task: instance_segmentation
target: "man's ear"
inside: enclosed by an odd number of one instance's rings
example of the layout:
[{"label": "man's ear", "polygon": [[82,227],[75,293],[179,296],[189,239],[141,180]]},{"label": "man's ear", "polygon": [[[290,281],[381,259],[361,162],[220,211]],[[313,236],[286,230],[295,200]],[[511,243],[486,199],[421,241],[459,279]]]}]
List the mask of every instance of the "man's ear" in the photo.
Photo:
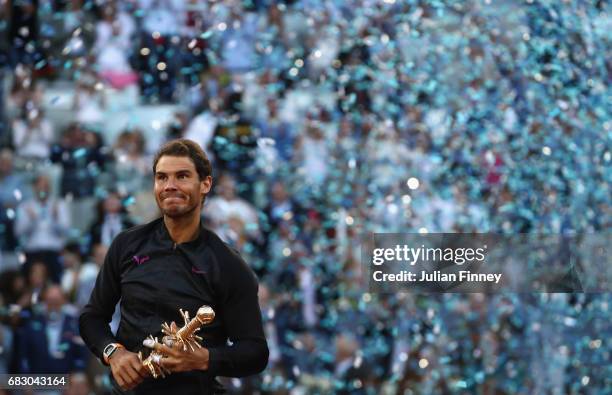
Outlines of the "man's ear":
[{"label": "man's ear", "polygon": [[200,183],[200,192],[203,194],[208,194],[210,191],[212,187],[212,177],[210,176],[205,177]]}]

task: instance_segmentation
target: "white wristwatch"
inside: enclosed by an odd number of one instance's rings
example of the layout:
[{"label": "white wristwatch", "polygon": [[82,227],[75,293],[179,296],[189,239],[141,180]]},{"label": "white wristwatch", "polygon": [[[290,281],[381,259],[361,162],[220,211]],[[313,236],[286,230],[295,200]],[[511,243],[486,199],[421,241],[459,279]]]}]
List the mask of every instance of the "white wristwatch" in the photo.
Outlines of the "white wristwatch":
[{"label": "white wristwatch", "polygon": [[124,348],[124,346],[118,343],[110,343],[104,348],[103,352],[103,356],[106,363],[110,363],[108,361],[111,356],[116,350],[120,348]]}]

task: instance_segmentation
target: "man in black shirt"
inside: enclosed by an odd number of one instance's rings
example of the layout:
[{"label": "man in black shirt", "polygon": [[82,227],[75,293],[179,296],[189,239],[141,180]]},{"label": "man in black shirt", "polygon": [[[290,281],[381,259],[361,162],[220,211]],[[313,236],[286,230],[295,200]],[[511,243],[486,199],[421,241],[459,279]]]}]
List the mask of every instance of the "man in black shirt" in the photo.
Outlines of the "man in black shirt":
[{"label": "man in black shirt", "polygon": [[[153,394],[212,394],[223,390],[214,376],[241,377],[258,373],[266,367],[269,353],[264,334],[257,296],[258,283],[254,274],[241,257],[214,233],[201,225],[200,216],[202,204],[212,185],[211,165],[202,149],[192,141],[182,139],[171,141],[163,146],[154,159],[154,194],[163,217],[150,223],[132,228],[119,234],[111,245],[91,296],[80,317],[80,333],[90,350],[112,369],[114,393]],[[166,350],[168,356],[162,359],[162,366],[173,373],[164,378],[152,379],[136,353],[143,350],[142,342],[150,334],[161,338],[161,323],[184,324],[178,308],[188,311],[192,318],[201,305],[211,306],[215,313],[214,321],[197,332],[203,338],[202,347],[192,351]],[[115,337],[109,326],[115,306],[121,298],[121,321]]]}]

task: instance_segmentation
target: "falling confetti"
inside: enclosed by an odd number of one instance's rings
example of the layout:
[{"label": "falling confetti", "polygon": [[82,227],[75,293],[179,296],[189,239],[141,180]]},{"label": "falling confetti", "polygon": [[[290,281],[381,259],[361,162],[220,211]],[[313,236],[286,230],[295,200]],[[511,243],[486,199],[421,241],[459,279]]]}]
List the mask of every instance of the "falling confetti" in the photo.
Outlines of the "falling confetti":
[{"label": "falling confetti", "polygon": [[[606,393],[610,387],[610,294],[386,295],[367,292],[360,260],[362,239],[372,232],[600,234],[610,231],[610,34],[612,22],[609,2],[553,1],[348,1],[342,2],[300,1],[264,6],[262,2],[194,2],[189,9],[167,9],[172,2],[155,2],[156,12],[121,1],[104,21],[102,3],[86,1],[78,11],[40,8],[40,29],[0,21],[0,33],[11,37],[12,51],[6,57],[0,47],[0,64],[11,64],[13,93],[2,97],[1,144],[15,149],[17,170],[27,180],[50,163],[30,159],[28,154],[45,147],[61,170],[59,194],[79,204],[91,197],[100,202],[115,190],[136,221],[156,212],[151,196],[150,142],[183,135],[198,141],[213,160],[215,186],[203,209],[205,222],[242,252],[270,294],[262,308],[271,346],[271,361],[265,373],[244,388],[273,392],[332,393],[336,390],[360,393]],[[19,264],[27,263],[18,241],[5,237],[21,213],[18,206],[30,198],[24,183],[6,177],[2,166],[0,246],[13,241]],[[214,200],[222,194],[217,180],[223,173],[234,176],[234,192],[248,216],[215,222]],[[75,92],[76,80],[82,93],[79,115],[66,116],[62,85]],[[20,131],[38,131],[48,124],[56,126],[51,140],[21,138]],[[144,138],[117,139],[123,118],[130,119],[128,134],[141,127]],[[91,241],[87,228],[72,231],[84,246]],[[168,26],[151,25],[157,11],[168,15]],[[82,206],[79,221],[94,215]],[[229,392],[245,384],[235,378]],[[175,111],[168,120],[163,109]],[[73,118],[83,125],[67,126]]]}]

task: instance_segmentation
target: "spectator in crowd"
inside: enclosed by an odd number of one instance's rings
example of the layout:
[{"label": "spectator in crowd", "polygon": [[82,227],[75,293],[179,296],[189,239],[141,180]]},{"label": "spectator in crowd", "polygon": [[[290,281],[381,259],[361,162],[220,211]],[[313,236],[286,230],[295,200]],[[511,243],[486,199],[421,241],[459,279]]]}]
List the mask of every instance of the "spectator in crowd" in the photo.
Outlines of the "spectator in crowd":
[{"label": "spectator in crowd", "polygon": [[[13,354],[13,336],[12,329],[7,325],[5,323],[4,316],[0,321],[0,374],[9,374],[9,369]],[[0,295],[0,309],[6,309],[4,299]]]},{"label": "spectator in crowd", "polygon": [[0,296],[5,304],[7,306],[14,305],[18,303],[28,287],[26,281],[24,274],[20,271],[16,269],[8,269],[0,273]]},{"label": "spectator in crowd", "polygon": [[91,291],[90,285],[95,281],[99,268],[95,263],[89,262],[83,262],[83,255],[81,251],[81,246],[77,243],[69,243],[64,248],[62,252],[62,259],[64,270],[61,280],[61,287],[69,302],[73,304],[78,308],[83,307],[89,299]]},{"label": "spectator in crowd", "polygon": [[43,90],[42,86],[34,76],[31,67],[19,63],[15,68],[14,76],[8,96],[6,100],[6,113],[9,118],[14,118],[23,115],[23,110],[29,102],[29,107],[40,107],[42,104]]},{"label": "spectator in crowd", "polygon": [[108,246],[101,243],[97,243],[99,244],[94,244],[91,250],[90,255],[90,259],[91,263],[93,263],[100,269],[104,262],[108,248]]},{"label": "spectator in crowd", "polygon": [[42,54],[40,51],[40,44],[37,40],[39,35],[39,21],[38,14],[39,4],[38,0],[27,0],[29,1],[15,2],[8,3],[10,20],[9,21],[9,38],[11,46],[11,55],[12,64],[16,64],[23,63],[32,65],[42,59]]},{"label": "spectator in crowd", "polygon": [[62,50],[62,55],[67,55],[67,58],[77,62],[84,57],[89,55],[89,52],[95,40],[95,34],[96,8],[90,7],[87,3],[79,1],[74,1],[70,2],[54,2],[52,5],[54,14],[61,13],[63,17],[60,24],[58,31],[54,31],[54,35],[49,38],[49,30],[45,31],[47,39],[51,39],[55,43],[63,44],[66,43]]},{"label": "spectator in crowd", "polygon": [[71,221],[68,209],[64,201],[52,196],[49,177],[40,173],[33,181],[33,193],[34,197],[25,201],[18,207],[16,219],[15,232],[20,239],[26,255],[26,262],[31,263],[37,260],[45,262],[54,281],[59,281],[62,271],[59,261],[59,254],[65,243],[69,233]]},{"label": "spectator in crowd", "polygon": [[13,143],[17,154],[25,159],[30,159],[42,162],[49,159],[51,146],[54,140],[54,133],[52,124],[45,116],[44,110],[42,108],[35,106],[33,102],[29,101],[23,106],[21,116],[13,122]]},{"label": "spectator in crowd", "polygon": [[287,50],[292,46],[289,40],[288,28],[292,29],[295,25],[287,27],[285,21],[289,18],[285,18],[287,9],[281,4],[274,4],[267,7],[267,14],[259,18],[258,23],[258,39],[256,45],[264,46],[268,49],[262,53],[258,54],[259,66],[264,70],[263,75],[268,71],[275,74],[291,68],[291,59],[287,57]]},{"label": "spectator in crowd", "polygon": [[409,150],[401,139],[398,132],[390,121],[386,123],[381,123],[368,137],[365,147],[366,151],[370,153],[369,158],[372,173],[377,175],[374,181],[380,189],[387,192],[392,185],[397,184],[397,180],[403,176],[403,173],[408,166],[407,158],[409,154]]},{"label": "spectator in crowd", "polygon": [[73,110],[75,113],[75,121],[89,127],[102,127],[105,120],[104,112],[106,107],[106,99],[102,84],[97,75],[91,70],[85,69],[79,74],[79,78],[76,83],[76,87],[73,99]]},{"label": "spectator in crowd", "polygon": [[95,393],[92,390],[92,386],[88,377],[85,373],[81,372],[76,372],[69,375],[67,387],[63,394],[64,395],[91,395]]},{"label": "spectator in crowd", "polygon": [[218,126],[220,114],[217,114],[214,108],[204,110],[199,114],[193,117],[193,118],[186,128],[185,132],[180,137],[189,139],[198,143],[207,153],[211,151],[212,140]]},{"label": "spectator in crowd", "polygon": [[109,159],[104,150],[103,143],[100,135],[77,123],[71,123],[64,132],[59,143],[53,146],[51,156],[51,160],[55,163],[59,163],[63,168],[61,183],[61,195],[66,198],[69,194],[73,199],[89,198],[93,196],[96,184],[97,176],[105,167]]},{"label": "spectator in crowd", "polygon": [[264,323],[264,329],[270,353],[269,358],[268,368],[274,368],[280,361],[280,351],[278,341],[277,329],[274,320],[274,315],[275,303],[273,294],[269,287],[265,284],[260,284],[258,296]]},{"label": "spectator in crowd", "polygon": [[[190,90],[190,95],[188,98],[189,107],[194,114],[199,114],[209,110],[216,113],[223,110],[223,105],[228,94],[228,88],[230,84],[232,76],[220,64],[214,64],[199,74],[198,79],[199,83]],[[190,120],[186,120],[186,123]]]},{"label": "spectator in crowd", "polygon": [[335,352],[334,375],[339,384],[338,394],[365,394],[368,387],[369,373],[370,369],[368,365],[368,360],[359,354],[360,347],[357,339],[351,334],[341,333],[336,336],[335,343]]},{"label": "spectator in crowd", "polygon": [[328,173],[328,147],[329,143],[325,138],[324,132],[316,120],[312,119],[306,122],[304,133],[300,135],[296,143],[296,155],[294,158],[297,162],[300,173],[304,178],[304,184],[316,188],[320,187],[324,181]]},{"label": "spectator in crowd", "polygon": [[[4,147],[9,145],[10,135],[9,137],[8,125],[6,119],[6,114],[5,105],[6,99],[4,95],[0,93],[0,147]],[[5,71],[0,67],[0,84],[4,85],[5,75]],[[4,52],[2,46],[0,46],[0,62],[7,57]],[[0,35],[0,41],[2,38]]]},{"label": "spectator in crowd", "polygon": [[180,65],[179,49],[181,29],[185,22],[184,4],[168,0],[140,0],[139,4],[145,12],[142,20],[141,45],[142,49],[139,53],[137,63],[139,64],[141,93],[146,101],[155,100],[164,103],[177,99],[176,92],[176,74]]},{"label": "spectator in crowd", "polygon": [[221,52],[224,67],[233,73],[243,73],[253,69],[256,64],[255,47],[255,34],[257,19],[255,14],[242,9],[242,3],[235,2],[229,5],[229,16],[226,22],[227,27],[223,32],[220,38]]},{"label": "spectator in crowd", "polygon": [[274,269],[273,271],[275,274],[278,270],[277,266],[287,259],[287,253],[291,252],[295,245],[298,231],[298,227],[294,219],[281,221],[270,235],[267,241],[267,256],[270,261],[269,266]]},{"label": "spectator in crowd", "polygon": [[294,146],[296,141],[296,134],[291,124],[281,119],[278,108],[279,104],[279,100],[274,97],[269,97],[266,102],[266,108],[265,115],[262,116],[257,123],[261,137],[268,138],[274,140],[274,145],[279,159],[281,159],[281,163],[290,163],[292,159]]},{"label": "spectator in crowd", "polygon": [[75,303],[77,307],[83,307],[83,302],[87,301],[95,284],[96,277],[105,259],[108,248],[106,245],[99,243],[92,246],[90,253],[90,257],[83,265],[78,274],[78,296]]},{"label": "spectator in crowd", "polygon": [[[14,224],[17,207],[22,200],[26,200],[30,198],[30,192],[28,187],[28,183],[23,174],[16,172],[14,168],[15,157],[13,151],[7,148],[0,149],[0,182],[2,186],[0,190],[0,254],[5,255],[13,252],[17,246],[17,242],[14,232]],[[5,262],[2,264],[6,265],[9,263]],[[3,258],[8,260],[8,257]]]},{"label": "spectator in crowd", "polygon": [[145,148],[146,143],[143,133],[139,130],[134,130],[130,131],[126,130],[119,135],[113,147],[114,159],[114,167],[113,171],[116,176],[115,181],[115,187],[122,195],[133,195],[148,188],[147,180],[149,179],[151,171],[150,166],[150,158],[146,155]]},{"label": "spectator in crowd", "polygon": [[176,111],[173,115],[166,132],[165,139],[166,141],[178,138],[186,138],[185,133],[189,124],[189,114],[185,111]]},{"label": "spectator in crowd", "polygon": [[[4,51],[11,51],[10,67],[0,71],[0,81],[9,88],[0,94],[0,146],[15,150],[0,152],[0,242],[4,251],[0,272],[10,260],[32,266],[31,244],[39,232],[57,237],[60,252],[66,235],[54,233],[52,210],[39,209],[51,219],[28,217],[27,205],[43,206],[37,194],[32,200],[24,187],[50,159],[62,168],[61,194],[68,199],[75,228],[70,235],[89,248],[92,260],[101,265],[107,235],[126,228],[124,207],[136,224],[159,216],[155,202],[138,193],[149,171],[142,143],[156,138],[163,113],[177,114],[167,137],[189,137],[214,152],[215,167],[233,178],[230,189],[216,189],[203,210],[209,223],[248,258],[261,280],[260,297],[270,297],[263,310],[272,363],[260,378],[230,382],[229,393],[405,393],[543,393],[607,393],[605,332],[610,293],[564,296],[512,294],[475,300],[450,294],[424,297],[401,294],[385,297],[367,291],[367,274],[358,256],[366,235],[379,232],[554,233],[585,235],[588,242],[605,236],[612,219],[608,178],[610,113],[606,105],[610,69],[610,2],[515,2],[365,1],[211,2],[170,0],[45,2],[27,1],[0,2],[0,68]],[[11,329],[21,326],[42,304],[26,290],[24,276],[9,269],[0,281]],[[29,269],[35,293],[47,284],[44,263]],[[108,193],[111,210],[95,218],[94,204]],[[141,97],[117,91],[131,82],[137,73]],[[57,140],[52,134],[76,117],[87,125],[73,126]],[[605,266],[584,267],[606,286]],[[533,268],[526,263],[525,270],[503,272],[517,281]],[[74,114],[65,114],[67,101],[76,91]],[[104,392],[102,372],[90,381]],[[92,288],[83,281],[76,289],[84,296]],[[575,267],[602,260],[580,257]],[[71,267],[64,278],[82,280]],[[121,225],[110,219],[118,206]],[[78,261],[66,250],[67,263]],[[14,346],[23,341],[15,331]]]},{"label": "spectator in crowd", "polygon": [[132,48],[131,41],[135,32],[135,23],[131,15],[119,9],[119,4],[113,3],[108,3],[102,7],[102,11],[103,19],[96,24],[96,41],[92,50],[96,57],[96,61],[97,71],[102,79],[106,81],[115,89],[123,89],[138,82],[138,75],[133,71],[129,62]]},{"label": "spectator in crowd", "polygon": [[91,245],[101,244],[106,246],[110,246],[111,241],[122,231],[134,226],[128,215],[126,210],[122,203],[122,197],[116,192],[107,192],[107,196],[100,200],[97,206],[97,216],[89,232],[91,236]]},{"label": "spectator in crowd", "polygon": [[228,120],[220,124],[216,128],[211,149],[214,155],[216,168],[224,172],[231,173],[244,188],[243,196],[250,198],[253,192],[251,183],[249,181],[253,177],[256,170],[254,166],[257,149],[257,133],[251,120],[242,114],[243,85],[238,84],[231,84],[222,91],[224,92],[222,105],[217,114]]},{"label": "spectator in crowd", "polygon": [[297,218],[299,214],[299,208],[290,196],[284,183],[280,181],[274,181],[271,186],[271,194],[265,211],[268,222],[272,229],[277,229],[279,224],[283,221],[287,221],[293,218]]},{"label": "spectator in crowd", "polygon": [[216,189],[218,195],[214,196],[204,207],[204,214],[205,218],[209,219],[212,227],[220,236],[226,240],[234,243],[243,241],[247,238],[257,238],[259,235],[259,225],[257,212],[253,206],[245,200],[239,197],[236,190],[236,181],[230,174],[225,174],[218,178]]},{"label": "spectator in crowd", "polygon": [[21,297],[20,306],[25,307],[35,307],[41,300],[41,294],[46,286],[50,285],[52,281],[49,276],[49,271],[45,262],[36,260],[27,268],[27,288]]},{"label": "spectator in crowd", "polygon": [[43,292],[42,299],[44,308],[42,312],[34,314],[19,331],[19,343],[16,350],[19,362],[20,373],[37,373],[44,372],[50,374],[68,374],[75,371],[84,371],[87,358],[87,351],[78,333],[78,323],[74,313],[67,304],[65,296],[59,285],[49,285]]}]

